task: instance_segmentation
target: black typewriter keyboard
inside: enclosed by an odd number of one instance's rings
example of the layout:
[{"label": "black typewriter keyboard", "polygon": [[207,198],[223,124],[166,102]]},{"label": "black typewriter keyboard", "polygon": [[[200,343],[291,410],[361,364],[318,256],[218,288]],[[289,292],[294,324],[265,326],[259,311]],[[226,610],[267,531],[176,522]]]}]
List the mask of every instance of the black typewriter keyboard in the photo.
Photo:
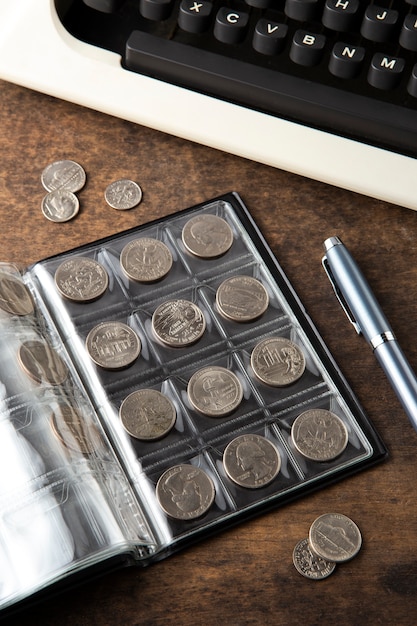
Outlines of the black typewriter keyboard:
[{"label": "black typewriter keyboard", "polygon": [[412,156],[417,156],[417,0],[378,0],[374,3],[361,0],[72,0],[64,2],[55,1],[58,14],[66,29],[78,39],[120,54],[124,71],[137,72],[273,115]]}]

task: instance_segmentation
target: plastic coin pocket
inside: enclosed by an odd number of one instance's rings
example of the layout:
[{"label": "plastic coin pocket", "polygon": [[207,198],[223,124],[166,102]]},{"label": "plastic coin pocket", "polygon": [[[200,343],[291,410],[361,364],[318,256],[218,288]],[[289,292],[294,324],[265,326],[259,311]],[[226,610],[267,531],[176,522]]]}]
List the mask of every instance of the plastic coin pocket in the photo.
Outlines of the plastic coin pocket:
[{"label": "plastic coin pocket", "polygon": [[[356,472],[386,457],[385,447],[348,386],[238,194],[231,193],[150,223],[41,261],[21,272],[7,263],[0,264],[0,345],[2,356],[0,384],[0,476],[12,476],[0,487],[0,545],[12,573],[0,587],[0,609],[5,610],[56,583],[114,568],[116,563],[147,565],[204,536]],[[20,560],[18,539],[38,547]]]}]

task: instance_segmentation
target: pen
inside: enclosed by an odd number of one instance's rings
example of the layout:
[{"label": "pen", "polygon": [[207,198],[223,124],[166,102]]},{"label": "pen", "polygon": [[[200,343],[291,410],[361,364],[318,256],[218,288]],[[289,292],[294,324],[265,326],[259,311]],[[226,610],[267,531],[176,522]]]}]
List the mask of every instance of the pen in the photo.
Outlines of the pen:
[{"label": "pen", "polygon": [[322,260],[323,266],[330,280],[342,307],[358,333],[363,335],[373,351],[410,420],[415,430],[417,430],[417,378],[397,341],[392,329],[362,272],[346,247],[338,237],[334,236],[325,240],[324,245],[325,255]]}]

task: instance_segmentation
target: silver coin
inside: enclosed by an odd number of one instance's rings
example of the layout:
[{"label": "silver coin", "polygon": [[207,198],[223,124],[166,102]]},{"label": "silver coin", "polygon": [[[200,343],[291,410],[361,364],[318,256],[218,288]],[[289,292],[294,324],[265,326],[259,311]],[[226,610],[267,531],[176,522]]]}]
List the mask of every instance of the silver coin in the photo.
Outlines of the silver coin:
[{"label": "silver coin", "polygon": [[149,389],[142,389],[133,392],[124,399],[120,407],[119,413],[121,421],[124,427],[130,435],[140,440],[147,441],[157,440],[165,436],[170,432],[174,425],[176,420],[176,411],[175,407],[169,398],[157,390]]},{"label": "silver coin", "polygon": [[21,316],[32,314],[34,310],[34,303],[29,290],[21,279],[5,272],[0,272],[0,308],[9,314]]},{"label": "silver coin", "polygon": [[323,559],[337,563],[348,561],[358,554],[362,544],[362,537],[358,526],[348,517],[342,514],[334,513],[327,513],[319,517],[312,523],[309,533],[309,541],[312,551]]},{"label": "silver coin", "polygon": [[279,452],[273,443],[266,438],[255,434],[246,434],[237,437],[228,444],[224,452],[223,459],[224,469],[231,480],[240,486],[252,489],[261,488],[271,483],[278,474],[281,466],[281,460]]},{"label": "silver coin", "polygon": [[51,416],[51,426],[54,433],[61,443],[67,448],[85,455],[91,454],[98,448],[100,440],[100,435],[98,429],[92,424],[86,425],[85,419],[81,416],[77,410],[71,406],[66,404],[60,404],[56,410],[54,410]]},{"label": "silver coin", "polygon": [[81,165],[71,160],[60,160],[48,165],[43,171],[41,175],[41,181],[45,189],[49,192],[55,191],[59,189],[64,189],[75,193],[79,191],[84,187],[86,180],[86,175],[84,170]]},{"label": "silver coin", "polygon": [[237,376],[232,372],[224,367],[216,366],[209,366],[196,371],[191,377],[188,384],[187,391],[189,399],[194,408],[206,415],[212,417],[222,417],[230,414],[239,406],[243,398],[243,392],[241,384]]},{"label": "silver coin", "polygon": [[348,441],[348,432],[342,420],[336,415],[330,411],[322,409],[312,409],[302,413],[297,417],[292,426],[291,433],[292,440],[296,448],[302,455],[311,460],[320,462],[329,461],[339,456],[346,448]]},{"label": "silver coin", "polygon": [[126,179],[120,179],[109,184],[105,191],[105,199],[109,206],[117,210],[128,210],[137,206],[142,201],[142,191],[139,185],[134,181]]},{"label": "silver coin", "polygon": [[204,316],[200,308],[192,302],[187,300],[180,299],[163,302],[155,311],[152,318],[152,327],[155,334],[163,343],[172,347],[184,347],[194,343],[201,338],[206,328],[206,324]]},{"label": "silver coin", "polygon": [[65,189],[58,189],[49,193],[43,198],[41,206],[43,215],[49,220],[53,222],[59,223],[68,221],[74,218],[79,213],[79,202],[77,196],[72,192]]},{"label": "silver coin", "polygon": [[121,322],[108,321],[100,323],[91,330],[88,335],[86,341],[86,346],[92,360],[99,366],[109,370],[116,370],[123,369],[131,365],[138,357],[140,353],[141,347],[140,339],[134,331],[127,325]]},{"label": "silver coin", "polygon": [[169,248],[162,242],[156,239],[143,237],[129,242],[123,249],[120,256],[121,267],[128,277],[139,282],[155,282],[167,275],[171,268],[173,263],[173,259]]},{"label": "silver coin", "polygon": [[260,381],[271,386],[278,387],[284,387],[290,385],[295,382],[303,375],[305,368],[305,357],[300,347],[290,340],[282,337],[270,337],[257,344],[253,350],[251,356],[251,365],[254,373]]},{"label": "silver coin", "polygon": [[233,243],[233,233],[231,227],[224,219],[212,214],[202,214],[191,218],[185,225],[182,232],[182,241],[187,250],[198,257],[207,258],[213,258],[218,257],[224,254],[229,250]]},{"label": "silver coin", "polygon": [[240,322],[246,322],[254,320],[260,317],[267,309],[269,302],[268,292],[260,281],[250,276],[236,276],[227,279],[221,283],[216,293],[216,303],[220,313],[225,317],[233,321]]},{"label": "silver coin", "polygon": [[303,539],[297,543],[293,551],[293,563],[298,572],[308,579],[315,580],[323,580],[332,574],[336,567],[336,563],[328,561],[313,553],[310,547],[308,539]]},{"label": "silver coin", "polygon": [[65,381],[68,375],[68,369],[65,363],[53,348],[46,343],[38,340],[28,340],[21,344],[18,353],[18,359],[21,366],[26,373],[34,380],[39,383],[47,383],[53,385],[60,385]]},{"label": "silver coin", "polygon": [[198,518],[205,514],[209,510],[213,503],[215,496],[215,490],[213,482],[209,476],[200,468],[186,464],[181,464],[168,469],[160,478],[156,487],[156,493],[160,505],[167,515],[178,520],[190,520]]},{"label": "silver coin", "polygon": [[57,269],[55,273],[55,283],[60,293],[65,297],[76,302],[90,302],[99,298],[107,289],[109,280],[108,275],[104,267],[99,263],[92,259],[85,257],[75,257],[63,262]]}]

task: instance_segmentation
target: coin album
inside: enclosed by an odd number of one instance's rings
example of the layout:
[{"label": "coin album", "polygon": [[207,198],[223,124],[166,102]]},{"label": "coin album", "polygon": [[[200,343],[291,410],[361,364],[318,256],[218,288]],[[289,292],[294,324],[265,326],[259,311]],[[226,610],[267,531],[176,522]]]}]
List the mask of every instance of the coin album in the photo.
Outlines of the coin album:
[{"label": "coin album", "polygon": [[[145,566],[215,532],[346,477],[384,458],[387,450],[353,394],[239,195],[230,193],[185,210],[174,205],[172,215],[38,262],[24,271],[4,261],[0,266],[1,381],[0,386],[1,610],[6,614],[69,584],[126,565]],[[276,533],[282,532],[277,511]]]}]

